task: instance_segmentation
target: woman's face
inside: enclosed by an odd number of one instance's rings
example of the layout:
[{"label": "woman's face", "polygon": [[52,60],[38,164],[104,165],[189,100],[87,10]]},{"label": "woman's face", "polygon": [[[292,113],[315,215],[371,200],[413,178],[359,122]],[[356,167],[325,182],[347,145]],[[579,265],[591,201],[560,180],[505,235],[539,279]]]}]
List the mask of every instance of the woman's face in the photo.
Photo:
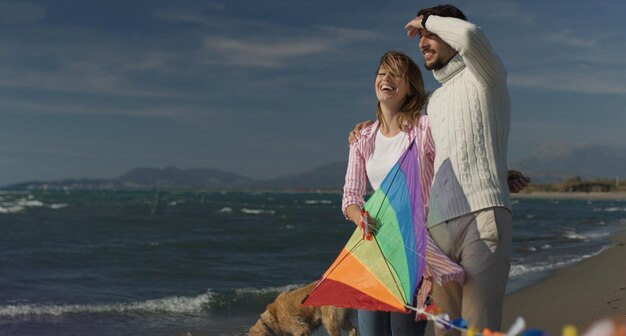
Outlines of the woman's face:
[{"label": "woman's face", "polygon": [[409,89],[407,80],[383,67],[380,67],[377,74],[375,82],[375,88],[377,99],[383,104],[390,104],[398,108],[405,100],[409,93]]}]

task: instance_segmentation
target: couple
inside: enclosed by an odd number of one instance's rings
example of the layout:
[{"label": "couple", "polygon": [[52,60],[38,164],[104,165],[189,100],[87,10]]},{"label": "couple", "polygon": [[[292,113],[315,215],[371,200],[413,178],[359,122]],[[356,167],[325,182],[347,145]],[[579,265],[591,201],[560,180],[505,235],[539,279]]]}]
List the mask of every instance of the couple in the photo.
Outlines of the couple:
[{"label": "couple", "polygon": [[[520,172],[506,170],[507,143],[510,124],[510,104],[504,67],[479,27],[466,21],[465,15],[455,6],[444,5],[420,10],[415,18],[406,25],[409,38],[419,37],[419,47],[424,57],[426,69],[431,70],[442,86],[427,98],[419,67],[407,56],[398,52],[387,52],[381,58],[375,81],[375,89],[378,105],[375,123],[360,123],[351,134],[352,141],[344,188],[342,209],[346,217],[358,225],[366,215],[362,213],[367,179],[374,191],[414,139],[419,149],[421,192],[427,214],[427,226],[430,236],[445,255],[434,253],[454,266],[460,265],[465,273],[465,284],[451,282],[434,285],[432,297],[438,307],[452,319],[464,316],[470,326],[500,331],[504,294],[510,266],[509,259],[511,244],[511,213],[509,191],[516,192],[524,188],[528,181]],[[420,335],[424,333],[425,322],[416,322],[413,315],[359,310],[359,335]],[[437,328],[437,336],[456,332]]]}]

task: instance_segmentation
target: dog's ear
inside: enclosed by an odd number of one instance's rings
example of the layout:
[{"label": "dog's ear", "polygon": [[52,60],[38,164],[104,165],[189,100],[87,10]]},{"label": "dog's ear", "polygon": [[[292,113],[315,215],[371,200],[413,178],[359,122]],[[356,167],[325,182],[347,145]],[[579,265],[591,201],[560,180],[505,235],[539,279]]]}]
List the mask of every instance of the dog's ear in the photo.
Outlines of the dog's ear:
[{"label": "dog's ear", "polygon": [[272,334],[282,335],[282,328],[279,321],[277,317],[278,317],[275,304],[272,303],[267,306],[266,310],[261,314],[261,318],[266,328],[271,330]]},{"label": "dog's ear", "polygon": [[277,316],[276,311],[276,305],[275,303],[271,303],[267,305],[266,310],[273,320]]}]

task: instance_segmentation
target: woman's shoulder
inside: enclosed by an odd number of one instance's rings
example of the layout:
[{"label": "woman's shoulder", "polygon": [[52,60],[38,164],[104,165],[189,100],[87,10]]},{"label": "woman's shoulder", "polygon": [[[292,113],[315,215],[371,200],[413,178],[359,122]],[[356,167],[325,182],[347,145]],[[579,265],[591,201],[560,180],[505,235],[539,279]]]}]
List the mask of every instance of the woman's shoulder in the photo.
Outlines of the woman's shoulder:
[{"label": "woman's shoulder", "polygon": [[424,114],[420,114],[417,120],[415,120],[414,124],[411,124],[407,130],[409,132],[413,134],[426,131],[430,128],[430,122],[428,117],[429,116]]}]

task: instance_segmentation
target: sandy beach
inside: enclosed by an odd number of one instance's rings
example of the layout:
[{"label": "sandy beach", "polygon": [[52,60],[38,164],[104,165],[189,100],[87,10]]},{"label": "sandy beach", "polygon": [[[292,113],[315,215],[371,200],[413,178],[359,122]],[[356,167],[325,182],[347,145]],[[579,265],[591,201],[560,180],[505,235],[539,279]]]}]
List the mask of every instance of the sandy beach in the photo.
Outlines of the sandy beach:
[{"label": "sandy beach", "polygon": [[525,318],[528,328],[542,329],[552,335],[560,335],[563,325],[572,324],[578,327],[579,331],[585,329],[594,321],[608,317],[626,317],[625,305],[626,301],[626,233],[620,233],[612,238],[615,245],[597,256],[589,258],[574,266],[555,271],[553,275],[539,283],[511,294],[506,298],[503,325],[506,330],[518,315]]},{"label": "sandy beach", "polygon": [[[561,335],[564,325],[576,325],[580,335],[592,322],[609,317],[626,317],[626,233],[621,233],[612,237],[615,245],[598,255],[584,260],[574,266],[557,270],[549,277],[538,283],[508,295],[505,299],[503,326],[504,331],[508,330],[517,317],[523,317],[526,322],[526,329],[539,329],[553,336]],[[427,336],[433,336],[433,324],[429,323],[427,330]]]}]

